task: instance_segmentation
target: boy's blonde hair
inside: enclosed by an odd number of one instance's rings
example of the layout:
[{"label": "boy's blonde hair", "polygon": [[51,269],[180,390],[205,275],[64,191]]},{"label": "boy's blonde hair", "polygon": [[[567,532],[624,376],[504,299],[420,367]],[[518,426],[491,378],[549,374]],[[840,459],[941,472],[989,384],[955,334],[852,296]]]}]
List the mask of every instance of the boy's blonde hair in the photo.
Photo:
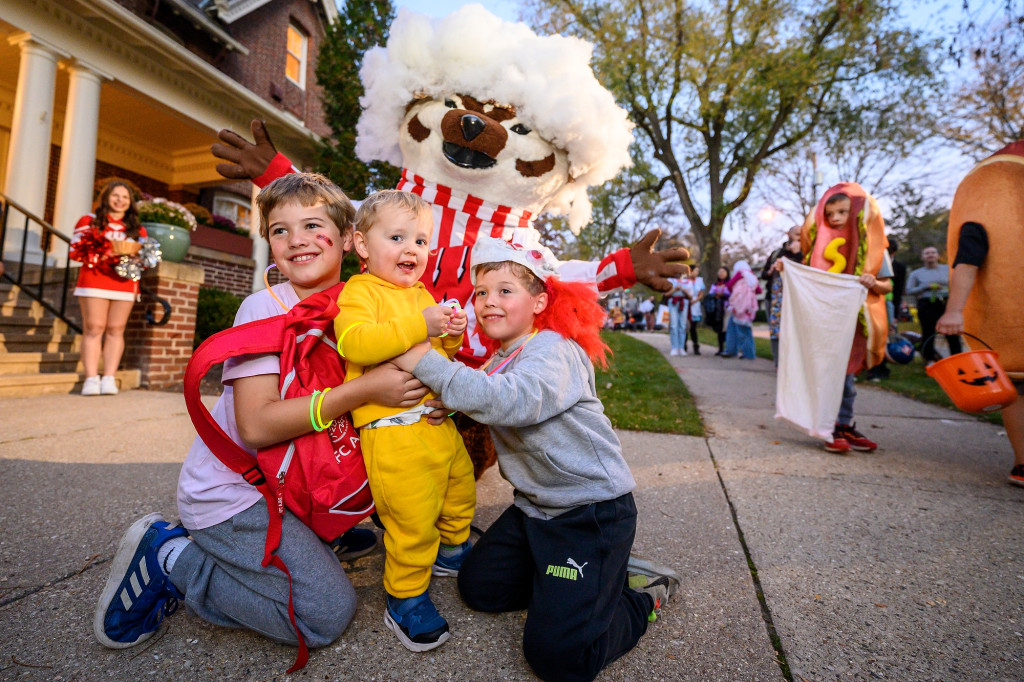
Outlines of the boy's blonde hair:
[{"label": "boy's blonde hair", "polygon": [[390,207],[407,211],[420,220],[428,222],[433,226],[433,216],[430,204],[416,194],[399,190],[381,190],[367,197],[361,204],[355,215],[354,225],[356,230],[364,234],[369,231],[377,221],[377,217],[383,208]]},{"label": "boy's blonde hair", "polygon": [[527,267],[519,263],[511,261],[501,261],[497,262],[489,262],[474,267],[474,273],[477,278],[486,273],[506,269],[522,284],[531,295],[535,296],[547,290],[545,283],[538,277]]},{"label": "boy's blonde hair", "polygon": [[327,214],[342,234],[352,225],[356,211],[349,199],[342,190],[322,174],[314,173],[295,173],[278,178],[261,190],[256,199],[260,217],[259,235],[269,242],[269,214],[275,208],[286,203],[295,202],[304,207],[324,206]]}]

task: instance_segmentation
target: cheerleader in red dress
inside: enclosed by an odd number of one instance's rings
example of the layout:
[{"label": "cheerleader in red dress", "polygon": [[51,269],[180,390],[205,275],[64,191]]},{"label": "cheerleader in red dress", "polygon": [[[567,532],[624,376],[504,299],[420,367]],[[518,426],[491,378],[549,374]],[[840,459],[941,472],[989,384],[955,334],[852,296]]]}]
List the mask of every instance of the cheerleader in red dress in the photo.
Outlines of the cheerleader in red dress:
[{"label": "cheerleader in red dress", "polygon": [[[111,254],[111,245],[102,242],[120,242],[127,239],[137,240],[147,236],[145,228],[140,226],[133,196],[128,186],[121,181],[112,181],[102,190],[95,215],[82,216],[75,228],[71,244],[87,239],[97,242],[104,251],[101,258],[93,258],[85,262],[79,273],[74,295],[79,297],[83,321],[81,356],[85,372],[81,395],[112,395],[118,392],[115,376],[124,350],[124,332],[131,310],[138,295],[138,283],[119,276],[114,269],[114,260],[104,257]],[[104,372],[102,379],[98,376],[99,360],[102,353]]]}]

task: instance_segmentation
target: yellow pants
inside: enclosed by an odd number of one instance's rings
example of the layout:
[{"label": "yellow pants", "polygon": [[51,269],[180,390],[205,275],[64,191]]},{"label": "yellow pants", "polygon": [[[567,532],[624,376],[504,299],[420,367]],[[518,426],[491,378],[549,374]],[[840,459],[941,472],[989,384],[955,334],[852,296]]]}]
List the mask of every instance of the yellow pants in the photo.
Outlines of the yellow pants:
[{"label": "yellow pants", "polygon": [[438,426],[430,425],[423,419],[414,424],[360,430],[361,446],[370,486],[378,514],[385,528],[384,541],[386,550],[384,585],[386,592],[396,598],[407,598],[421,595],[429,586],[432,565],[436,558],[440,542],[457,546],[468,539],[475,506],[475,483],[473,466],[462,439],[450,418]]}]

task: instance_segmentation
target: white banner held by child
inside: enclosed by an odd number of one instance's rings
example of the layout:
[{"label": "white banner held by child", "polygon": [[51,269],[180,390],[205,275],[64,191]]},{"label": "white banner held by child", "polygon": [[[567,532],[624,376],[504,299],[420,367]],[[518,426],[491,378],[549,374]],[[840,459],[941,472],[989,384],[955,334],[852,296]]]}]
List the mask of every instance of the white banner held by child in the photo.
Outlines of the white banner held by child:
[{"label": "white banner held by child", "polygon": [[830,273],[793,262],[786,262],[782,272],[783,296],[779,335],[779,359],[775,419],[784,419],[810,435],[830,442],[842,398],[844,380],[860,309],[866,300],[867,291],[856,276]]}]

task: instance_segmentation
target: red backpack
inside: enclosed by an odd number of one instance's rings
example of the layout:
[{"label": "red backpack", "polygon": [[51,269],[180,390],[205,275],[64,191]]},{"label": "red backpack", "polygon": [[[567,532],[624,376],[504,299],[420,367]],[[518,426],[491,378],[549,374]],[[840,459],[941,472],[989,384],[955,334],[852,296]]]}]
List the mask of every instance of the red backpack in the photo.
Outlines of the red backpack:
[{"label": "red backpack", "polygon": [[[337,418],[327,430],[307,434],[260,450],[255,458],[229,438],[200,399],[199,383],[212,367],[228,358],[251,353],[280,353],[280,386],[282,399],[310,396],[315,389],[338,386],[344,381],[344,367],[334,340],[333,320],[338,313],[337,300],[343,283],[304,299],[288,313],[227,329],[208,338],[193,354],[186,370],[184,392],[188,412],[201,440],[226,465],[259,490],[267,500],[269,520],[263,567],[272,564],[291,578],[286,566],[274,552],[280,544],[282,517],[286,508],[326,542],[332,541],[375,511],[357,435],[347,414]],[[309,650],[295,624],[293,603],[289,592],[289,615],[299,641],[297,659],[289,673],[305,666]]]}]

